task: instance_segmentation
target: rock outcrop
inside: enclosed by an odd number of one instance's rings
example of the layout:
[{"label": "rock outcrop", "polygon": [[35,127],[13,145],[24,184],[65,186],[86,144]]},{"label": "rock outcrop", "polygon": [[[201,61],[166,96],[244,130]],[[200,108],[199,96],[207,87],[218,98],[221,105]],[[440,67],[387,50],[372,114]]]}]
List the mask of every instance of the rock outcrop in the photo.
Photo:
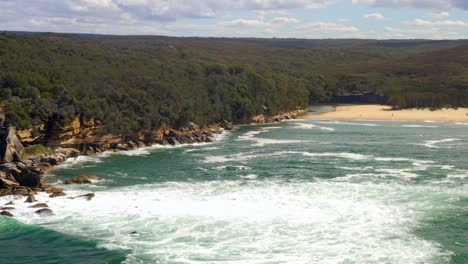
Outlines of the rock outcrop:
[{"label": "rock outcrop", "polygon": [[35,213],[42,217],[53,216],[54,214],[52,210],[47,208],[42,209],[38,210]]},{"label": "rock outcrop", "polygon": [[96,176],[92,175],[87,175],[89,176],[80,176],[74,179],[70,179],[66,181],[65,180],[65,184],[70,184],[68,185],[75,184],[90,184],[94,182],[92,181],[96,181],[100,179]]},{"label": "rock outcrop", "polygon": [[13,214],[9,213],[11,212],[5,211],[1,211],[0,214],[2,216],[13,217]]},{"label": "rock outcrop", "polygon": [[6,127],[8,128],[3,128],[0,137],[0,163],[8,163],[21,161],[24,149],[24,148],[19,140],[16,135],[16,129],[13,127]]}]

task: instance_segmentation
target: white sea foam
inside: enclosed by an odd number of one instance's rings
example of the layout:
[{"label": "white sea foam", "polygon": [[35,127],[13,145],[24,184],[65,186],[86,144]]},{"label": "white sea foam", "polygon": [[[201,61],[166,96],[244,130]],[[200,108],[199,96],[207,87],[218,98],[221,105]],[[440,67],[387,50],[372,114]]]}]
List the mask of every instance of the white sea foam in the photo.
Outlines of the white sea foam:
[{"label": "white sea foam", "polygon": [[323,157],[340,158],[352,160],[367,160],[372,158],[372,156],[355,153],[348,153],[344,152],[338,153],[329,152],[321,153],[316,153],[301,151],[276,151],[278,152],[264,153],[257,153],[253,152],[243,153],[239,153],[231,155],[209,156],[205,157],[203,163],[215,163],[238,162],[243,162],[254,159],[271,157],[280,156],[298,155],[303,156],[309,158]]},{"label": "white sea foam", "polygon": [[279,144],[294,144],[303,142],[302,140],[298,140],[278,139],[263,138],[255,137],[255,136],[260,134],[269,132],[272,129],[276,129],[281,127],[265,127],[260,130],[250,131],[245,133],[237,138],[238,141],[250,141],[254,142],[251,146],[258,147],[262,147],[266,145]]},{"label": "white sea foam", "polygon": [[428,148],[438,148],[441,146],[438,146],[439,144],[452,142],[456,141],[460,141],[460,139],[452,138],[447,138],[449,139],[435,140],[428,140],[424,142],[426,143],[418,144],[424,146]]},{"label": "white sea foam", "polygon": [[[131,252],[128,263],[144,262],[207,263],[221,262],[226,263],[260,263],[266,261],[274,263],[346,263],[351,259],[357,263],[445,263],[451,252],[443,251],[436,242],[423,239],[412,232],[431,211],[442,205],[429,198],[435,192],[440,199],[454,199],[461,195],[466,195],[466,189],[455,190],[436,187],[413,186],[393,184],[354,184],[349,182],[256,180],[252,174],[245,181],[175,182],[128,187],[98,192],[93,200],[58,198],[49,198],[44,194],[37,194],[38,201],[47,203],[55,215],[51,217],[40,217],[20,199],[16,201],[15,218],[28,224],[40,224],[50,229],[99,241],[99,246],[110,249],[125,249]],[[76,196],[84,192],[67,190],[68,197]],[[8,202],[12,197],[2,197],[0,204]]]},{"label": "white sea foam", "polygon": [[407,158],[403,158],[387,157],[376,157],[375,159],[376,161],[389,162],[411,162],[415,165],[420,164],[427,164],[434,163],[434,161],[428,160],[423,160]]},{"label": "white sea foam", "polygon": [[77,156],[79,157],[71,158],[67,159],[66,161],[55,167],[58,168],[71,168],[80,167],[95,166],[92,164],[101,163],[102,161],[100,156]]},{"label": "white sea foam", "polygon": [[416,125],[402,125],[402,127],[411,128],[438,128],[438,126],[432,126]]},{"label": "white sea foam", "polygon": [[381,125],[373,123],[368,123],[356,122],[352,122],[334,121],[320,121],[316,123],[323,124],[328,124],[345,125],[350,125],[361,126],[376,127],[381,126]]},{"label": "white sea foam", "polygon": [[214,167],[214,170],[216,170],[220,171],[225,170],[229,168],[231,168],[235,170],[247,170],[252,168],[246,166],[240,165],[235,165],[233,166],[220,166]]},{"label": "white sea foam", "polygon": [[328,131],[332,132],[336,130],[334,128],[319,126],[313,125],[315,124],[307,123],[297,123],[295,127],[293,128],[302,129],[319,129],[323,131]]},{"label": "white sea foam", "polygon": [[354,161],[358,161],[373,160],[383,162],[407,162],[412,163],[413,166],[425,166],[436,162],[429,160],[424,160],[408,158],[382,157],[376,157],[372,155],[367,155],[358,153],[342,152],[330,152],[318,153],[303,151],[277,151],[275,152],[266,153],[254,152],[247,152],[230,155],[208,156],[204,157],[203,163],[216,163],[239,162],[244,162],[255,159],[272,157],[296,155],[301,156],[308,158],[338,158],[350,160]]},{"label": "white sea foam", "polygon": [[352,160],[367,160],[372,158],[372,156],[355,153],[344,153],[346,152],[340,153],[316,153],[304,152],[303,155],[307,157],[331,157],[342,158]]},{"label": "white sea foam", "polygon": [[257,179],[258,175],[254,174],[250,174],[246,175],[240,177],[243,179],[249,180],[253,180]]}]

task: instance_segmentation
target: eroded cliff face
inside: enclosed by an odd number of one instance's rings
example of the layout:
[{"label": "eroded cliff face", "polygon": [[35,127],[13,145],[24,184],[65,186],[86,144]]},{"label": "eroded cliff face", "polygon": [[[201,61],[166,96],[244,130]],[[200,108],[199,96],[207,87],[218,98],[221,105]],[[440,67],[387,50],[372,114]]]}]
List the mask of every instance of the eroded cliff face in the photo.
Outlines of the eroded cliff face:
[{"label": "eroded cliff face", "polygon": [[[76,117],[71,123],[63,127],[49,127],[42,125],[30,130],[17,131],[13,128],[1,128],[0,145],[0,156],[2,160],[0,167],[0,196],[9,195],[31,195],[39,191],[49,192],[51,188],[50,183],[44,182],[41,176],[48,169],[63,162],[68,158],[76,157],[80,155],[94,155],[106,151],[130,150],[155,144],[172,145],[211,142],[214,135],[220,133],[224,130],[231,130],[234,126],[230,121],[222,121],[207,127],[201,127],[193,123],[189,123],[186,128],[178,130],[169,128],[129,133],[125,135],[102,134],[96,133],[103,126],[100,122],[93,120],[84,120]],[[260,115],[253,118],[249,121],[255,123],[273,122],[292,118],[305,112],[304,109],[273,116],[266,116]],[[20,141],[26,142],[32,148],[38,147],[47,150],[30,156],[26,156],[22,159],[24,149]],[[66,195],[58,190],[57,194],[52,192],[51,197]],[[38,141],[47,146],[33,145]],[[39,132],[43,136],[34,135]]]}]

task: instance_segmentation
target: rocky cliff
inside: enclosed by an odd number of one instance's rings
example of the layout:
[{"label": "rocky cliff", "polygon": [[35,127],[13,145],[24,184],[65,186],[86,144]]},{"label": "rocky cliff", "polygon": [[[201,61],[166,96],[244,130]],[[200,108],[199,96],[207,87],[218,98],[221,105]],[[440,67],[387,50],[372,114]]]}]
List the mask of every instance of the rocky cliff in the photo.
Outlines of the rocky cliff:
[{"label": "rocky cliff", "polygon": [[[43,137],[43,141],[46,146],[40,146],[48,151],[23,156],[24,148],[20,140],[32,145],[27,148],[38,146],[33,144],[36,140],[31,131],[17,131],[12,127],[0,128],[0,196],[7,195],[31,195],[39,191],[51,192],[54,197],[64,195],[62,191],[55,195],[53,187],[42,181],[41,176],[48,169],[65,161],[66,159],[80,155],[94,155],[106,151],[113,151],[130,150],[155,144],[168,145],[176,145],[207,142],[211,142],[214,135],[220,133],[224,130],[230,130],[234,127],[232,123],[227,121],[222,121],[207,127],[202,127],[190,122],[185,128],[177,130],[171,128],[143,131],[126,135],[99,134],[95,132],[103,125],[96,121],[77,118],[61,129],[52,129],[46,125],[42,127],[47,134]],[[274,116],[257,116],[249,120],[254,123],[276,122],[285,119],[290,119],[305,112],[305,110],[292,111]]]}]

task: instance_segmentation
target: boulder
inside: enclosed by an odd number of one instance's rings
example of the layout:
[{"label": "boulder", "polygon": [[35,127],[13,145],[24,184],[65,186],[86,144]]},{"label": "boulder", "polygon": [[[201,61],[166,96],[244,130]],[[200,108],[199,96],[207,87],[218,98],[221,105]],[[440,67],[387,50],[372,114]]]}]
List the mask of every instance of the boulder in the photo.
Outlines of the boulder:
[{"label": "boulder", "polygon": [[49,194],[58,193],[63,192],[64,190],[64,189],[51,186],[46,186],[48,187],[43,188],[44,191]]},{"label": "boulder", "polygon": [[88,201],[92,200],[95,196],[95,194],[93,193],[89,193],[87,194],[78,196],[69,198],[70,199],[82,198],[86,198]]},{"label": "boulder", "polygon": [[178,146],[176,145],[181,145],[181,143],[174,137],[169,137],[171,138],[167,138],[167,142],[171,145]]},{"label": "boulder", "polygon": [[41,209],[34,212],[42,217],[52,216],[54,215],[52,210],[47,208],[43,208],[45,209]]},{"label": "boulder", "polygon": [[12,207],[1,207],[0,210],[5,210],[6,211],[13,210],[16,208]]},{"label": "boulder", "polygon": [[18,183],[22,186],[31,187],[39,187],[41,183],[41,177],[40,175],[35,168],[31,168],[26,166],[26,165],[21,163],[17,163],[16,165],[11,168],[10,172]]},{"label": "boulder", "polygon": [[16,135],[16,129],[13,127],[7,127],[2,132],[0,138],[0,163],[7,163],[21,161],[24,149],[23,146],[19,140]]},{"label": "boulder", "polygon": [[230,122],[226,120],[222,120],[224,121],[219,122],[219,125],[223,128],[227,130],[232,130],[234,127],[234,125]]},{"label": "boulder", "polygon": [[14,186],[19,186],[19,184],[18,183],[4,178],[0,178],[0,188],[8,188]]},{"label": "boulder", "polygon": [[188,129],[193,131],[194,130],[198,130],[200,129],[199,125],[196,124],[192,122],[189,122],[187,127]]},{"label": "boulder", "polygon": [[134,141],[129,141],[127,144],[129,149],[134,150],[132,149],[136,149],[138,148],[138,144]]},{"label": "boulder", "polygon": [[49,197],[51,198],[62,197],[60,196],[64,196],[66,195],[63,191],[61,192],[56,192],[52,193]]},{"label": "boulder", "polygon": [[63,154],[66,158],[77,157],[81,154],[79,150],[74,148],[59,148],[54,151],[61,154]]},{"label": "boulder", "polygon": [[65,182],[65,184],[89,184],[95,181],[100,179],[96,176],[92,175],[87,175],[89,176],[80,176],[74,179],[70,179]]},{"label": "boulder", "polygon": [[37,201],[35,198],[36,197],[32,194],[29,194],[28,198],[26,199],[25,203],[33,203]]},{"label": "boulder", "polygon": [[40,203],[36,204],[28,207],[31,208],[48,208],[48,205],[45,203]]},{"label": "boulder", "polygon": [[0,214],[2,216],[13,217],[13,214],[9,213],[11,212],[5,211],[1,211]]},{"label": "boulder", "polygon": [[142,148],[146,147],[146,144],[144,142],[140,141],[136,141],[137,145],[138,143],[138,148]]},{"label": "boulder", "polygon": [[[8,190],[7,191],[5,195],[14,195],[27,196],[33,192],[30,188],[26,187],[18,186],[20,187],[15,187],[7,189],[4,190]],[[1,197],[1,193],[0,195]]]},{"label": "boulder", "polygon": [[15,205],[14,201],[11,201],[7,203],[6,202],[5,206],[11,205]]}]

